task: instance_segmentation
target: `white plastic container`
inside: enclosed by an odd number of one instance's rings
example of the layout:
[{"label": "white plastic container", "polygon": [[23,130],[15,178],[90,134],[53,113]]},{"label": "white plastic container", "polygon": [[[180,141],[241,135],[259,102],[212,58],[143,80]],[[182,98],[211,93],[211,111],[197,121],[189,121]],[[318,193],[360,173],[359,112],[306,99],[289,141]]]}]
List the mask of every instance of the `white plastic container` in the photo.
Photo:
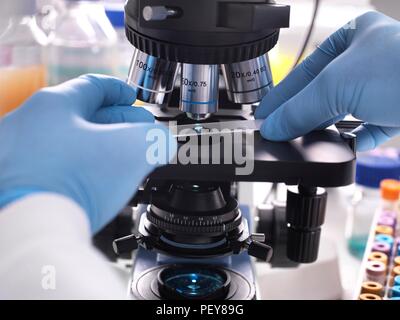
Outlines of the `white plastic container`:
[{"label": "white plastic container", "polygon": [[354,195],[351,201],[349,219],[349,229],[348,246],[350,253],[360,259],[363,257],[363,256],[368,238],[370,228],[376,209],[379,205],[380,201],[380,192],[378,188],[374,188],[361,185],[357,185]]},{"label": "white plastic container", "polygon": [[106,15],[103,3],[97,0],[86,1],[76,0],[64,0],[61,11],[56,19],[54,31],[50,35],[50,44],[48,48],[48,63],[49,81],[52,86],[87,73],[98,73],[110,75],[115,75],[117,62],[116,55],[117,34]]}]

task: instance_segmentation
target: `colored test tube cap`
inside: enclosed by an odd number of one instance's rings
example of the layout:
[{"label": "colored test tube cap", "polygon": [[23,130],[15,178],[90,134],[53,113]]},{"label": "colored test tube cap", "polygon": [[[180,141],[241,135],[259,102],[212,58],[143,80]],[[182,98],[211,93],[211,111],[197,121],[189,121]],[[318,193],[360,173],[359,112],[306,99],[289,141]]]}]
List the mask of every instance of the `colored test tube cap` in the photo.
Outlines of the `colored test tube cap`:
[{"label": "colored test tube cap", "polygon": [[389,217],[395,219],[396,219],[397,215],[395,211],[394,211],[385,210],[380,213],[380,217]]},{"label": "colored test tube cap", "polygon": [[392,270],[391,274],[393,277],[400,276],[400,266],[395,266]]},{"label": "colored test tube cap", "polygon": [[399,297],[400,299],[400,286],[394,286],[393,288],[392,286],[391,292],[391,296],[394,297]]},{"label": "colored test tube cap", "polygon": [[382,299],[379,295],[368,293],[364,293],[359,296],[359,300],[382,300]]},{"label": "colored test tube cap", "polygon": [[394,238],[392,236],[385,234],[379,234],[375,236],[375,241],[378,242],[384,242],[389,244],[391,249],[394,243]]},{"label": "colored test tube cap", "polygon": [[393,179],[385,179],[380,182],[381,197],[384,199],[390,201],[396,201],[399,199],[400,191],[400,181]]},{"label": "colored test tube cap", "polygon": [[382,296],[383,292],[383,287],[380,283],[372,281],[365,281],[367,282],[363,282],[362,286],[361,293],[368,293],[375,294],[379,296]]},{"label": "colored test tube cap", "polygon": [[385,242],[374,242],[372,247],[372,251],[376,252],[380,252],[384,253],[389,256],[390,256],[390,253],[391,249],[389,244]]},{"label": "colored test tube cap", "polygon": [[392,217],[388,216],[381,216],[378,220],[378,225],[382,225],[387,226],[394,228],[395,228],[396,224],[396,219]]},{"label": "colored test tube cap", "polygon": [[386,266],[388,263],[388,257],[385,253],[381,252],[371,252],[368,258],[369,261],[373,260],[376,261],[380,261],[384,263]]},{"label": "colored test tube cap", "polygon": [[384,285],[386,276],[387,271],[387,267],[383,262],[379,261],[375,261],[371,260],[373,261],[368,261],[366,267],[366,271],[367,279],[370,281],[378,282]]},{"label": "colored test tube cap", "polygon": [[400,286],[400,276],[396,276],[394,279],[394,286]]},{"label": "colored test tube cap", "polygon": [[389,226],[379,225],[375,227],[375,232],[378,236],[378,234],[384,234],[388,235],[393,236],[394,231],[392,227]]}]

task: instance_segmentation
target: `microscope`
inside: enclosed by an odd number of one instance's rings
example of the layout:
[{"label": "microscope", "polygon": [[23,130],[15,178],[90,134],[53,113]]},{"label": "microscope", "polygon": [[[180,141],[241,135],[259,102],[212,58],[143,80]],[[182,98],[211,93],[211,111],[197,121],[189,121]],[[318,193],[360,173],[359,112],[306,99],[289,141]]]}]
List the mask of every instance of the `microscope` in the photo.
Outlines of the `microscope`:
[{"label": "microscope", "polygon": [[[290,6],[276,4],[274,0],[127,0],[125,7],[126,36],[135,48],[127,82],[137,90],[137,99],[154,115],[157,122],[168,124],[172,120],[177,126],[178,151],[186,146],[185,152],[190,152],[189,144],[200,149],[196,163],[182,163],[178,160],[153,171],[130,203],[141,212],[136,233],[114,240],[113,247],[118,254],[136,251],[132,267],[130,294],[133,299],[250,300],[257,298],[256,277],[253,271],[251,256],[268,263],[272,259],[277,231],[275,224],[279,223],[280,234],[284,233],[283,242],[287,259],[296,263],[311,263],[317,259],[321,228],[324,220],[327,197],[324,187],[338,187],[353,183],[355,156],[354,136],[339,131],[336,127],[314,132],[289,142],[271,142],[262,138],[253,115],[255,107],[273,86],[268,53],[277,43],[280,29],[289,27]],[[242,181],[284,183],[288,185],[286,210],[279,218],[269,217],[261,232],[254,233],[250,209],[238,203],[238,187]],[[253,164],[251,170],[243,174],[237,174],[243,163],[229,159],[226,152],[217,152],[217,156],[210,151],[232,150],[238,147],[253,151],[245,153],[245,159]],[[209,129],[226,127],[230,130],[209,135]],[[192,134],[179,133],[181,128],[192,129]],[[194,136],[208,139],[190,139]]]}]

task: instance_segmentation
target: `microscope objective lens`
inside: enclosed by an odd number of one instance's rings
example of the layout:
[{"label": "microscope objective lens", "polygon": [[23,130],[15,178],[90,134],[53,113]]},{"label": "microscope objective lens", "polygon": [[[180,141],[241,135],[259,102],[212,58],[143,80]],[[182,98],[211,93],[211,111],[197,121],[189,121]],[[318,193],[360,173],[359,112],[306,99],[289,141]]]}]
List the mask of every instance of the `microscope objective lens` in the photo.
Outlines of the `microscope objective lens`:
[{"label": "microscope objective lens", "polygon": [[132,60],[127,82],[132,86],[137,89],[137,99],[150,104],[165,105],[168,103],[171,94],[174,88],[175,81],[177,76],[179,63],[168,61],[151,56],[135,48]]},{"label": "microscope objective lens", "polygon": [[207,118],[218,110],[219,72],[219,65],[206,65],[182,64],[181,87],[180,110],[186,113],[189,118],[196,120],[203,120]]},{"label": "microscope objective lens", "polygon": [[225,64],[221,66],[225,81],[229,100],[235,103],[249,104],[259,102],[269,91],[273,87],[272,77],[267,54],[261,56],[247,61],[229,64]]}]

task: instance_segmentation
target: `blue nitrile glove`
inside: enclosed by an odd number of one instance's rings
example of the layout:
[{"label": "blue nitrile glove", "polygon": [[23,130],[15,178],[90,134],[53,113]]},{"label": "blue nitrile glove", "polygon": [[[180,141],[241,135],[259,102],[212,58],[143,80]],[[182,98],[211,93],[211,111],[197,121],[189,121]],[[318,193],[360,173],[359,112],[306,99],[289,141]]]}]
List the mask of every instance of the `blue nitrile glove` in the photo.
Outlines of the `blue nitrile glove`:
[{"label": "blue nitrile glove", "polygon": [[[155,167],[158,160],[163,164],[169,161],[176,151],[176,142],[165,126],[154,124],[154,117],[144,109],[130,106],[136,99],[135,90],[119,80],[104,76],[86,75],[58,86],[41,90],[15,111],[0,120],[0,208],[14,200],[34,192],[52,192],[64,195],[74,200],[84,208],[90,221],[92,231],[96,232],[108,222],[124,207],[135,192],[142,181]],[[165,157],[157,155],[148,161],[146,152],[149,146],[160,146],[159,150]],[[160,138],[146,137],[149,132]],[[169,149],[161,150],[167,145]]]},{"label": "blue nitrile glove", "polygon": [[282,82],[265,97],[255,113],[256,118],[266,118],[260,131],[264,138],[275,141],[288,140],[303,135],[312,130],[326,127],[342,119],[349,114],[367,123],[355,129],[359,151],[370,149],[400,133],[400,22],[376,12],[370,12],[359,17],[332,35]]}]

